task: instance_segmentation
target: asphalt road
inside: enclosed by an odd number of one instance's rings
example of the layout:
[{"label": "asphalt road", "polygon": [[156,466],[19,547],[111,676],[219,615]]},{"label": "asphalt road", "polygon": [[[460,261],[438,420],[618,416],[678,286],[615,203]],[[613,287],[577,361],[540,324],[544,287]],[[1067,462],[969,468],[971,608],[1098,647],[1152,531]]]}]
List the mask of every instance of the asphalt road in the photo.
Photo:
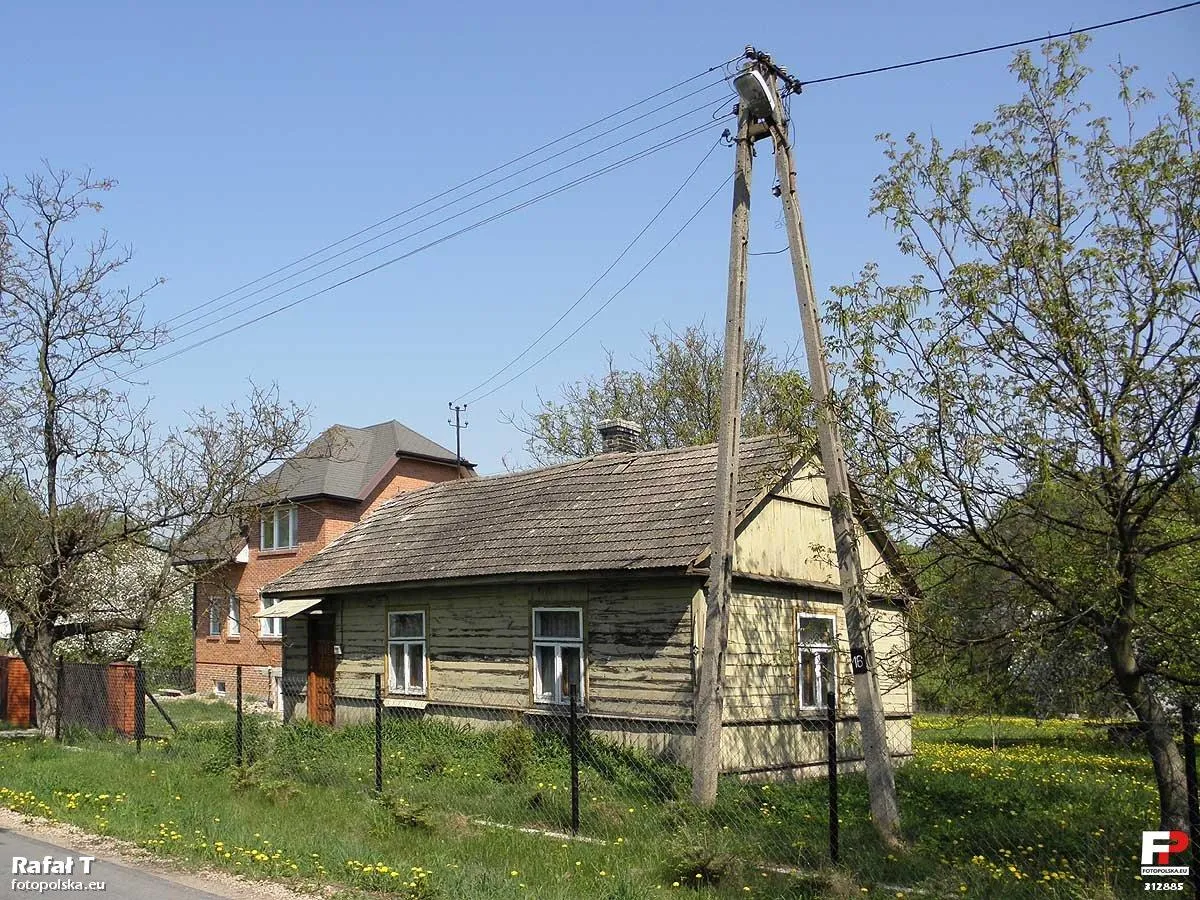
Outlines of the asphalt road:
[{"label": "asphalt road", "polygon": [[[223,900],[216,895],[193,889],[156,875],[145,873],[114,862],[97,859],[91,865],[91,873],[83,874],[78,851],[37,840],[0,828],[0,899],[31,900],[35,898],[81,898],[119,900]],[[14,856],[40,861],[47,856],[59,861],[74,858],[74,871],[69,875],[13,874]],[[21,881],[50,883],[65,881],[81,882],[85,890],[21,888]],[[87,889],[92,882],[104,882],[105,890]]]}]

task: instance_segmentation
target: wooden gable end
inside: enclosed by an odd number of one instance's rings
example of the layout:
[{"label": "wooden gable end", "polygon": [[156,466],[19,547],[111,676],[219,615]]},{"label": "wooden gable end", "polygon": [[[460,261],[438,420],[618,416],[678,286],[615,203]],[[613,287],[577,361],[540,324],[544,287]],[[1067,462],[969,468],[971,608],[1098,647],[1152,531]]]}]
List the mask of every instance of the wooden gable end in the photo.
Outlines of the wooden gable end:
[{"label": "wooden gable end", "polygon": [[[817,466],[808,463],[798,467],[788,479],[770,489],[750,511],[739,530],[735,554],[735,569],[741,573],[808,584],[828,584],[834,590],[839,590],[839,578],[825,478]],[[860,531],[859,550],[868,589],[891,594],[891,572],[881,550],[882,541]]]}]

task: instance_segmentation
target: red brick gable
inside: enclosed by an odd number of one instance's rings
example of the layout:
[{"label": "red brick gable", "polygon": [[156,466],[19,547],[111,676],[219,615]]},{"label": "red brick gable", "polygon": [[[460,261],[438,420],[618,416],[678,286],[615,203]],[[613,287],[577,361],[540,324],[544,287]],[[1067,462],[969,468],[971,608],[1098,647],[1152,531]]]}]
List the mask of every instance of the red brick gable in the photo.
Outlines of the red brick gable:
[{"label": "red brick gable", "polygon": [[[280,638],[261,635],[261,620],[253,618],[260,609],[259,591],[265,584],[285,574],[335,540],[369,512],[402,493],[444,481],[474,476],[470,470],[433,461],[399,456],[368,485],[366,495],[357,501],[315,498],[297,502],[297,545],[294,549],[262,551],[260,547],[260,532],[257,524],[252,525],[247,536],[246,563],[229,562],[196,584],[195,647],[197,693],[211,693],[217,681],[225,682],[227,692],[233,693],[235,666],[243,665],[243,694],[268,699],[272,673],[278,674],[282,663]],[[240,636],[229,636],[228,600],[235,599],[239,610]],[[218,607],[220,635],[209,636],[210,608],[215,603]]]}]

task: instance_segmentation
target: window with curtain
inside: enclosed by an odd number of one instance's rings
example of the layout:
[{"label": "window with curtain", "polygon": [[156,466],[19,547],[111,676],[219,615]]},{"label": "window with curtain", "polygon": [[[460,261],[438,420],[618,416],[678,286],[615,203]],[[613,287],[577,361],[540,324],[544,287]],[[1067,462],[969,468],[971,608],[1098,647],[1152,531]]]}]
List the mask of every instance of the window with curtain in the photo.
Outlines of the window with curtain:
[{"label": "window with curtain", "polygon": [[424,695],[426,691],[426,668],[425,615],[423,611],[399,611],[388,613],[388,693]]},{"label": "window with curtain", "polygon": [[802,614],[797,614],[797,639],[800,707],[804,709],[822,710],[827,708],[827,692],[836,692],[835,654],[836,650],[836,620],[833,616]]},{"label": "window with curtain", "polygon": [[578,699],[583,699],[584,668],[582,610],[578,608],[541,608],[533,610],[534,696],[537,702],[560,704],[570,702],[569,685],[573,674],[579,686]]}]

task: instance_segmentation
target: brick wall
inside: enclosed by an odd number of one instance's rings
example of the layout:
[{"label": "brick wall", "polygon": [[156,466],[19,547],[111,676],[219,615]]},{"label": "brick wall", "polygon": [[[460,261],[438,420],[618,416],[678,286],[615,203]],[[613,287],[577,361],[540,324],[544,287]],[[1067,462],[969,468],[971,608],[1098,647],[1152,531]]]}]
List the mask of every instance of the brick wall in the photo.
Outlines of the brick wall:
[{"label": "brick wall", "polygon": [[403,492],[420,488],[430,484],[460,479],[467,471],[461,471],[455,467],[421,460],[398,459],[389,478],[385,479],[366,497],[363,514],[371,512],[379,506]]},{"label": "brick wall", "polygon": [[0,718],[17,727],[29,727],[34,724],[36,719],[35,706],[28,669],[24,661],[18,657],[0,657]]},{"label": "brick wall", "polygon": [[[258,525],[250,527],[247,563],[229,563],[196,584],[196,690],[200,693],[213,693],[219,681],[224,681],[227,696],[233,697],[236,665],[243,666],[243,695],[267,699],[271,691],[271,673],[279,674],[281,666],[281,639],[260,634],[261,620],[253,618],[260,609],[259,593],[263,586],[290,571],[344,533],[364,515],[401,493],[461,477],[456,467],[419,460],[398,458],[389,472],[379,479],[362,503],[319,498],[298,503],[298,546],[291,550],[261,551]],[[229,635],[228,605],[231,600],[239,606],[240,636]],[[210,608],[216,607],[220,634],[210,635]]]}]

